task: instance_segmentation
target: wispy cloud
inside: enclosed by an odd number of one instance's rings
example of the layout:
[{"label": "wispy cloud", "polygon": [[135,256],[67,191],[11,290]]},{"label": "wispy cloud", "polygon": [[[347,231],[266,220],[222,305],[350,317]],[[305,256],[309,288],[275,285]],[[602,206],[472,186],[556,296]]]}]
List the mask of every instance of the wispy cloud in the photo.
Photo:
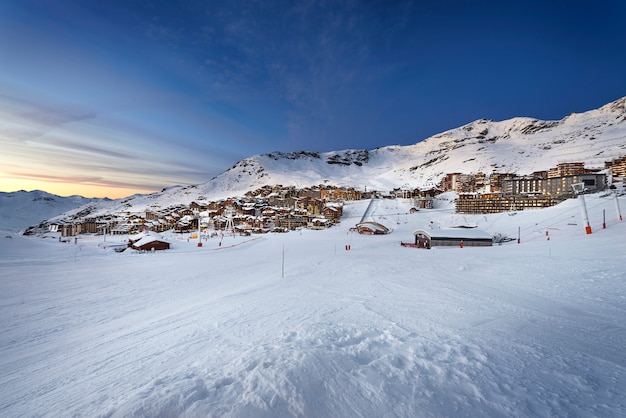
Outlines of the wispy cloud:
[{"label": "wispy cloud", "polygon": [[111,188],[138,189],[149,190],[157,190],[163,187],[162,184],[152,182],[134,182],[114,180],[96,176],[73,176],[47,175],[40,173],[16,172],[6,172],[10,175],[17,179],[31,180],[44,183],[76,184],[78,185]]},{"label": "wispy cloud", "polygon": [[0,93],[0,102],[5,110],[9,113],[20,118],[26,119],[29,121],[51,126],[55,126],[70,122],[94,118],[96,114],[91,110],[66,103],[55,103],[55,106],[50,105],[46,105],[22,98]]},{"label": "wispy cloud", "polygon": [[175,184],[202,183],[222,171],[225,165],[236,161],[223,162],[224,155],[234,158],[231,150],[217,151],[207,155],[205,150],[198,154],[198,146],[182,141],[189,133],[183,130],[170,126],[167,131],[161,131],[156,120],[151,117],[143,122],[114,115],[103,115],[67,103],[25,99],[2,95],[0,99],[0,145],[3,151],[0,156],[0,177],[10,176],[16,179],[70,181],[75,183],[117,187],[136,187],[158,189]]},{"label": "wispy cloud", "polygon": [[32,139],[43,136],[53,128],[58,127],[74,122],[78,122],[96,118],[97,116],[93,111],[64,103],[58,103],[54,106],[40,103],[4,94],[0,94],[0,100],[2,123],[0,126],[0,133],[6,138],[10,138],[18,140],[25,140]]}]

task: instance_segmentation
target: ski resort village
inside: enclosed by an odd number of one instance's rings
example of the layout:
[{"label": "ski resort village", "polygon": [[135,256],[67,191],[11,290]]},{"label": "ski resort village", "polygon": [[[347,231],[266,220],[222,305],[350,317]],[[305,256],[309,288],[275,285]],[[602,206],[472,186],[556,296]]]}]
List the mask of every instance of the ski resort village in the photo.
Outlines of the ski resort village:
[{"label": "ski resort village", "polygon": [[[603,168],[587,168],[583,162],[560,163],[554,168],[520,177],[514,173],[476,173],[472,174],[452,173],[446,174],[437,186],[426,190],[402,188],[385,191],[359,191],[354,188],[323,185],[301,188],[279,185],[262,187],[241,196],[211,202],[202,196],[187,205],[177,204],[163,208],[153,204],[138,213],[130,209],[98,216],[93,216],[94,207],[89,205],[68,216],[59,217],[27,229],[25,235],[59,232],[61,241],[82,234],[134,235],[143,232],[160,232],[193,233],[190,237],[201,240],[213,236],[228,234],[246,235],[294,231],[302,228],[322,230],[340,222],[345,202],[368,199],[389,199],[402,198],[411,200],[410,212],[434,208],[434,203],[443,193],[454,192],[455,213],[480,214],[550,207],[576,195],[615,189],[614,179],[620,182],[626,173],[626,156],[606,162]],[[387,234],[391,229],[389,225],[367,221],[367,211],[353,228],[361,234]],[[128,246],[141,250],[148,248],[169,249],[169,245],[157,244],[150,246],[131,238]],[[474,241],[466,238],[466,245]]]}]

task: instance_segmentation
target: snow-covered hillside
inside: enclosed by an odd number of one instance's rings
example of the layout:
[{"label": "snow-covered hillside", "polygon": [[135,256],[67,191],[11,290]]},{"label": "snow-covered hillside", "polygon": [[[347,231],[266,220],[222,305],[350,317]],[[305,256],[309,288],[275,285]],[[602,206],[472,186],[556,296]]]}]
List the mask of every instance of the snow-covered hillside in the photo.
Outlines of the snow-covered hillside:
[{"label": "snow-covered hillside", "polygon": [[36,190],[29,192],[24,191],[10,192],[11,193],[0,192],[0,231],[10,231],[15,232],[24,230],[30,226],[36,225],[45,220],[86,204],[101,201],[101,199],[91,199],[78,196],[62,197],[45,192]]},{"label": "snow-covered hillside", "polygon": [[[593,234],[585,235],[576,199],[546,209],[488,215],[458,215],[441,199],[436,209],[409,214],[410,201],[381,199],[370,205],[369,218],[394,230],[386,236],[361,236],[348,230],[362,218],[369,201],[347,202],[341,224],[330,229],[246,237],[209,238],[199,247],[185,235],[165,234],[173,249],[154,253],[115,252],[112,248],[125,237],[80,236],[77,243],[16,235],[0,238],[0,411],[1,417],[61,416],[120,417],[138,416],[231,417],[575,417],[617,417],[626,415],[626,273],[625,221],[619,222],[612,196],[587,195],[587,203]],[[485,248],[438,248],[428,250],[400,247],[400,241],[411,241],[416,228],[444,227],[462,224],[473,225],[492,234],[501,233],[515,238],[521,230],[521,241]]]}]

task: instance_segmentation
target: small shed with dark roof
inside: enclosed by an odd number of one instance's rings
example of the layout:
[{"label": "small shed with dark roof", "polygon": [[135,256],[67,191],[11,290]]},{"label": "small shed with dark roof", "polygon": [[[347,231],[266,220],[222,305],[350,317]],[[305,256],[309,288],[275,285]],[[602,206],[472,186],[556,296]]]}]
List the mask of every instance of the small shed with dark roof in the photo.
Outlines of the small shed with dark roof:
[{"label": "small shed with dark roof", "polygon": [[493,242],[492,236],[486,232],[475,228],[452,228],[448,229],[437,229],[429,230],[419,229],[414,232],[415,238],[415,245],[422,248],[430,248],[436,246],[461,246],[461,242],[465,246],[492,246]]}]

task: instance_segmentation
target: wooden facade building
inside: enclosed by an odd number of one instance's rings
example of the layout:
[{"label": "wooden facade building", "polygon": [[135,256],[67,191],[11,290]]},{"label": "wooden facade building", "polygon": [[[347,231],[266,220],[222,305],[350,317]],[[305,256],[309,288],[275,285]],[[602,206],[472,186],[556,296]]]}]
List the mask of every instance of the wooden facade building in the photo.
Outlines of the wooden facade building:
[{"label": "wooden facade building", "polygon": [[498,213],[508,211],[518,211],[528,209],[535,209],[553,206],[563,200],[553,196],[541,195],[506,195],[502,193],[469,193],[465,194],[459,194],[456,203],[456,213],[476,214]]}]

